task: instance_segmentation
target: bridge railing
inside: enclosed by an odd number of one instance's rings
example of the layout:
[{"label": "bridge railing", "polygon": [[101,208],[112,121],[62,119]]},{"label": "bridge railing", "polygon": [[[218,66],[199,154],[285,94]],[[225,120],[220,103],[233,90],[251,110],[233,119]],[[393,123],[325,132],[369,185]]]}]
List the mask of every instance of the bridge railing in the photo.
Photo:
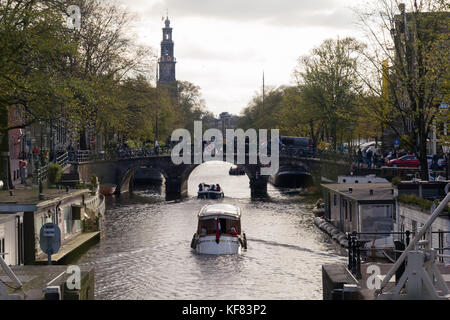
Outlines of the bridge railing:
[{"label": "bridge railing", "polygon": [[[173,148],[164,146],[159,148],[156,150],[152,147],[130,149],[132,148],[123,149],[119,149],[111,152],[95,154],[88,150],[80,150],[69,152],[67,157],[69,163],[80,163],[95,160],[123,160],[141,158],[160,155],[170,155]],[[306,149],[287,147],[282,146],[279,150],[279,154],[281,158],[301,159],[308,158],[322,159],[327,160],[351,162],[349,155],[344,153],[327,152],[316,149]],[[215,149],[216,154],[221,154],[226,155],[226,145],[218,145]],[[247,144],[245,148],[245,154],[248,155],[248,152],[253,148]],[[192,145],[191,155],[194,155],[194,148]],[[271,155],[270,146],[267,151],[269,156]],[[235,146],[234,154],[237,155],[237,149]],[[259,146],[255,150],[260,151]]]}]

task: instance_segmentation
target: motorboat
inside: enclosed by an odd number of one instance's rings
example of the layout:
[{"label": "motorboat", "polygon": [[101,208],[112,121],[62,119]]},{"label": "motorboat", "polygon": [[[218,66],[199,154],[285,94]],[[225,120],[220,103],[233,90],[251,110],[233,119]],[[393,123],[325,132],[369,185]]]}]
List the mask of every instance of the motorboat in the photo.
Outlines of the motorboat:
[{"label": "motorboat", "polygon": [[272,184],[277,187],[291,187],[289,188],[307,187],[313,184],[313,179],[311,174],[302,168],[300,168],[285,166],[286,167],[281,167],[277,173],[270,176],[268,181]]},{"label": "motorboat", "polygon": [[229,175],[245,175],[245,171],[240,167],[239,166],[237,167],[230,167],[229,171]]},{"label": "motorboat", "polygon": [[198,195],[198,199],[217,199],[224,198],[224,194],[222,189],[217,190],[217,189],[216,185],[201,184],[199,187]]},{"label": "motorboat", "polygon": [[241,225],[241,216],[242,212],[240,208],[231,204],[214,204],[205,206],[198,212],[198,222],[197,231],[193,236],[190,247],[198,253],[203,254],[219,255],[224,254],[237,254],[242,252],[242,249],[247,249],[247,242],[245,233],[242,232]]}]

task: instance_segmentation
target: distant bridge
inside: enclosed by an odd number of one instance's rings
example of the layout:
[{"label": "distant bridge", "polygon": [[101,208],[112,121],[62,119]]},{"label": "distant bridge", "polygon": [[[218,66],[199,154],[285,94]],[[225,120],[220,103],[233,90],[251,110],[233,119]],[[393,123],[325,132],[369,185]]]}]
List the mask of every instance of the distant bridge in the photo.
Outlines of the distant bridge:
[{"label": "distant bridge", "polygon": [[[155,155],[147,152],[128,152],[119,156],[117,160],[95,160],[79,162],[77,168],[80,180],[88,183],[92,175],[98,176],[101,183],[108,183],[117,185],[116,192],[118,194],[132,190],[132,184],[134,173],[138,168],[143,167],[158,169],[165,179],[166,200],[170,200],[182,198],[187,196],[187,188],[189,176],[192,172],[199,164],[185,164],[175,165],[172,161],[170,154]],[[315,184],[320,184],[322,176],[332,180],[337,180],[337,176],[349,173],[350,165],[348,161],[325,160],[314,157],[308,157],[288,152],[280,152],[279,163],[280,167],[285,166],[290,166],[303,169],[306,172],[310,173],[314,180]],[[232,164],[240,166],[245,172],[249,179],[249,186],[251,190],[251,196],[255,198],[267,196],[267,190],[268,176],[263,176],[259,175],[262,165],[260,164],[246,164],[242,165],[237,163],[237,155],[235,152]],[[223,161],[227,162],[226,155],[223,153]],[[248,154],[246,154],[246,163],[249,163],[248,158]],[[216,158],[215,161],[220,161],[220,158]]]}]

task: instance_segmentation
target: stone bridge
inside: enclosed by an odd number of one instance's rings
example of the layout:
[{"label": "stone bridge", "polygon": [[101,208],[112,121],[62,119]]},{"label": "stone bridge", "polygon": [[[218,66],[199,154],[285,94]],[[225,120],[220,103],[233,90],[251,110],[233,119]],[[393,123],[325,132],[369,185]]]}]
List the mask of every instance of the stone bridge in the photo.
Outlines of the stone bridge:
[{"label": "stone bridge", "polygon": [[[132,183],[135,170],[140,167],[144,167],[153,168],[159,170],[165,179],[166,200],[172,200],[182,198],[187,196],[188,182],[189,177],[192,172],[199,164],[185,164],[175,165],[172,161],[170,155],[150,155],[152,156],[136,157],[116,160],[90,161],[77,164],[78,173],[81,181],[89,183],[91,176],[95,174],[99,179],[101,183],[116,184],[116,194],[132,191]],[[345,162],[341,161],[321,160],[317,158],[296,157],[280,154],[279,163],[280,167],[289,165],[293,167],[300,168],[311,174],[314,180],[315,184],[320,184],[322,176],[332,180],[337,180],[337,175],[348,174],[350,166]],[[267,196],[267,190],[268,176],[263,176],[259,175],[261,164],[246,164],[244,165],[238,164],[242,167],[249,179],[249,186],[251,190],[251,196],[255,198]],[[233,164],[237,165],[237,156],[235,153]],[[223,155],[223,162],[227,158]],[[246,163],[249,162],[247,157]],[[216,158],[215,161],[220,160]]]}]

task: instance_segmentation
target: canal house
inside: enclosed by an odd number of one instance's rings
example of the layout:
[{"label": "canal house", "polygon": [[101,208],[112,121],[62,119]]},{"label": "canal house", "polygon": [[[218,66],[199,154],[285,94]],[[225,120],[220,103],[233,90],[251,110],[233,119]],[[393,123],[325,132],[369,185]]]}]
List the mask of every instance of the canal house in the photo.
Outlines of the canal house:
[{"label": "canal house", "polygon": [[[394,231],[395,213],[395,193],[391,183],[342,183],[340,184],[322,184],[325,204],[325,209],[324,218],[327,220],[343,233],[355,231],[359,233],[385,233]],[[369,236],[361,235],[360,239],[368,238],[372,239],[373,235]]]}]

